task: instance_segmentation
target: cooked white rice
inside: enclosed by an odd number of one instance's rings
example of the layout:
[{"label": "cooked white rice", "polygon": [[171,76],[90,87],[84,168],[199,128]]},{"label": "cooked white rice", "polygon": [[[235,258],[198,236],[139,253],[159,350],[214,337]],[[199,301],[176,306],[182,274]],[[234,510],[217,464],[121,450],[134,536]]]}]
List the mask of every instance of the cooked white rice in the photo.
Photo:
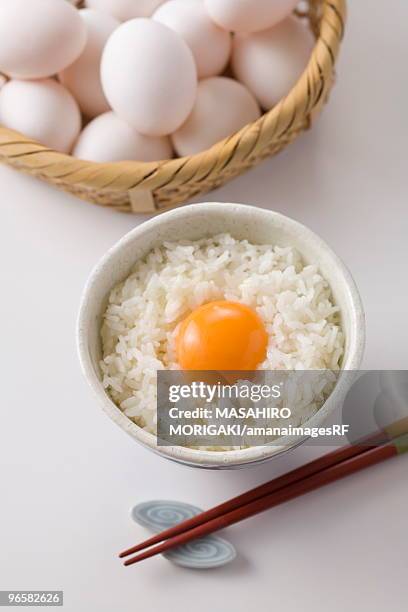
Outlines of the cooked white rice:
[{"label": "cooked white rice", "polygon": [[[344,339],[340,324],[338,308],[334,305],[328,284],[319,272],[317,265],[304,265],[300,256],[294,248],[252,244],[245,240],[236,240],[227,233],[193,242],[185,241],[164,244],[150,252],[146,258],[136,264],[130,276],[112,290],[102,326],[103,359],[101,365],[104,386],[113,400],[129,418],[151,433],[156,434],[156,371],[162,369],[177,369],[174,348],[175,328],[192,310],[205,303],[222,299],[240,302],[254,308],[262,319],[270,337],[266,360],[259,368],[269,370],[338,369],[343,355]],[[291,420],[294,425],[305,421],[305,414],[300,413]]]}]

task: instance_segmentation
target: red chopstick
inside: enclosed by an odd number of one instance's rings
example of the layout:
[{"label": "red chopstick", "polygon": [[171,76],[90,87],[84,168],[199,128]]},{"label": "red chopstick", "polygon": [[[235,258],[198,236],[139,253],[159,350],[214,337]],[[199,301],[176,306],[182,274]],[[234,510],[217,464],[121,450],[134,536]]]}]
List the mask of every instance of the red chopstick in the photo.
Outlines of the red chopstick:
[{"label": "red chopstick", "polygon": [[262,497],[290,484],[336,464],[341,461],[358,455],[369,447],[374,447],[393,438],[408,429],[408,419],[405,419],[387,430],[377,432],[359,441],[355,445],[339,449],[315,460],[280,477],[266,483],[217,506],[194,517],[153,536],[147,540],[122,552],[119,556],[123,558],[162,541],[180,534],[223,514]]},{"label": "red chopstick", "polygon": [[[200,524],[184,532],[169,538],[161,544],[143,552],[125,561],[124,565],[128,566],[186,543],[191,540],[199,538],[236,523],[285,502],[356,472],[408,451],[408,436],[406,435],[395,440],[387,442],[377,447],[369,447],[357,454],[331,465],[320,471],[314,473],[253,501]],[[330,454],[331,456],[349,452],[356,447],[348,447]],[[164,534],[159,534],[162,538]]]}]

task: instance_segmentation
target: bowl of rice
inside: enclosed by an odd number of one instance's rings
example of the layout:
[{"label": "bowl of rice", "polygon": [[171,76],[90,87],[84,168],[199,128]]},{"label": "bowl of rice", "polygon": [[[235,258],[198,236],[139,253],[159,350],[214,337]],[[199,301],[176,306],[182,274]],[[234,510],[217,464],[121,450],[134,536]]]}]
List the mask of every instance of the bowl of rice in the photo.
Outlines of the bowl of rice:
[{"label": "bowl of rice", "polygon": [[[241,204],[205,203],[191,205],[164,213],[138,226],[111,248],[93,270],[84,290],[77,325],[78,351],[83,372],[105,411],[119,426],[142,445],[166,458],[191,466],[217,469],[241,467],[267,460],[297,446],[296,442],[241,448],[192,448],[181,446],[157,445],[157,371],[178,369],[175,340],[179,323],[201,306],[223,299],[250,307],[262,321],[269,337],[265,358],[258,369],[273,370],[354,371],[360,367],[364,351],[365,333],[364,311],[358,291],[348,269],[323,240],[302,224],[275,212]],[[321,424],[342,403],[348,388],[337,384],[316,410],[295,415],[298,423]]]}]

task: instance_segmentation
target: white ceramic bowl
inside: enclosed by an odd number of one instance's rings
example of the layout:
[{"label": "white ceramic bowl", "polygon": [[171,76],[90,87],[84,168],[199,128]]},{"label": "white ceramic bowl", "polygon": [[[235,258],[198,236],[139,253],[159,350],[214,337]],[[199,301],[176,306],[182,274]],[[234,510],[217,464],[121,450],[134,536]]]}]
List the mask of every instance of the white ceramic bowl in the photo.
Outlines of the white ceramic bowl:
[{"label": "white ceramic bowl", "polygon": [[[96,394],[105,412],[125,431],[141,444],[166,458],[192,466],[217,469],[241,467],[266,460],[297,445],[293,442],[284,446],[254,447],[238,451],[220,452],[201,451],[179,447],[157,446],[156,437],[137,426],[113,403],[102,386],[99,365],[101,354],[100,327],[108,296],[112,288],[127,277],[135,262],[164,241],[186,239],[193,240],[227,231],[238,239],[247,239],[251,242],[296,247],[307,263],[318,263],[320,270],[329,283],[336,303],[340,308],[346,343],[342,367],[346,370],[356,370],[360,367],[365,343],[365,325],[363,308],[359,294],[351,275],[343,263],[320,238],[307,228],[293,220],[275,212],[241,204],[209,203],[182,207],[160,215],[140,225],[129,233],[110,249],[93,271],[84,290],[78,319],[77,336],[80,359],[84,375]],[[347,385],[338,385],[323,406],[308,424],[319,425],[343,401],[348,389]]]}]

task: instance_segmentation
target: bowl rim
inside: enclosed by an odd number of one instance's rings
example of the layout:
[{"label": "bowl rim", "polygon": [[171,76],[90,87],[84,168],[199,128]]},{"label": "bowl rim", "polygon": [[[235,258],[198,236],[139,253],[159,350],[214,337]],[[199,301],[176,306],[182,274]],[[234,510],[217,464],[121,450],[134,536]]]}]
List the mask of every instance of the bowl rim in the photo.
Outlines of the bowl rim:
[{"label": "bowl rim", "polygon": [[[275,211],[245,204],[208,202],[193,204],[170,210],[143,222],[127,233],[108,250],[94,267],[89,276],[82,293],[76,327],[76,337],[79,360],[83,374],[103,408],[113,421],[145,447],[159,455],[180,463],[196,467],[213,468],[225,468],[240,467],[264,461],[294,448],[305,441],[306,437],[294,444],[281,446],[257,446],[246,449],[229,451],[205,451],[175,446],[157,446],[157,438],[131,421],[109,397],[94,369],[88,348],[89,330],[87,323],[87,314],[92,303],[93,291],[98,280],[105,272],[105,268],[109,261],[144,234],[152,229],[160,227],[169,220],[183,220],[187,217],[191,218],[204,212],[209,215],[222,210],[227,214],[238,215],[245,212],[260,217],[267,217],[281,227],[283,226],[293,232],[298,232],[325,252],[339,273],[346,288],[351,309],[351,326],[347,359],[341,370],[358,370],[363,358],[365,343],[365,318],[363,304],[353,277],[344,263],[332,250],[324,240],[307,227],[291,218]],[[323,422],[334,409],[336,402],[345,389],[338,385],[334,390],[318,412],[307,422],[311,426]]]}]

